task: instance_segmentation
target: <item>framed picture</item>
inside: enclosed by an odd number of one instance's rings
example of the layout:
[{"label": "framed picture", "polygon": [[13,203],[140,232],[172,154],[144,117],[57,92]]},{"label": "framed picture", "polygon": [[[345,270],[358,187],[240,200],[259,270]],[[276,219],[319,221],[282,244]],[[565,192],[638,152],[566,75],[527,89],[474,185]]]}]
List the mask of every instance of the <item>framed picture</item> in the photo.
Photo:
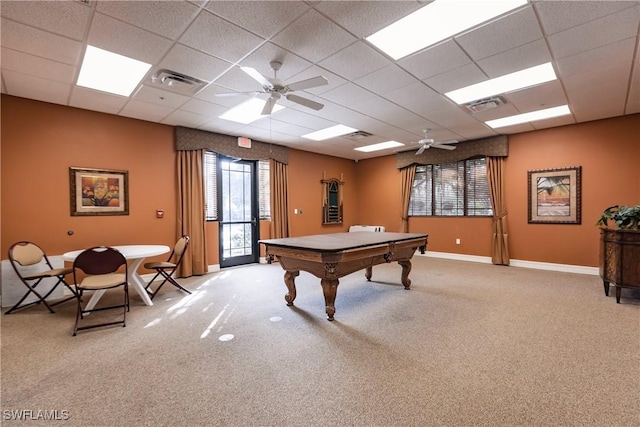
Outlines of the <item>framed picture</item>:
[{"label": "framed picture", "polygon": [[581,166],[528,171],[528,223],[565,224],[581,224]]},{"label": "framed picture", "polygon": [[128,172],[120,170],[91,169],[70,167],[69,171],[70,177],[70,198],[71,216],[129,215],[128,190]]}]

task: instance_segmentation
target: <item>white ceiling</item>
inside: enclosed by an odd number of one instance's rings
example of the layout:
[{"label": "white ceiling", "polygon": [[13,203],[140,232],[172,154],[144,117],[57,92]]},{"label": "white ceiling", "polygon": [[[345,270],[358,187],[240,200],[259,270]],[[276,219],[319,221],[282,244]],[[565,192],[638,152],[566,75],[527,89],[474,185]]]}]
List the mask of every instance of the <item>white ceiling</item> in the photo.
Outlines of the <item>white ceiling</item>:
[{"label": "white ceiling", "polygon": [[[363,154],[353,148],[392,139],[407,144],[402,150],[417,149],[424,128],[431,128],[430,138],[467,140],[565,125],[640,112],[640,1],[531,1],[526,6],[395,62],[363,38],[426,4],[430,1],[189,1],[1,1],[2,92],[11,95],[171,125],[177,125],[260,140],[304,150],[356,160],[391,154],[391,150]],[[247,95],[216,97],[215,93],[261,90],[260,85],[238,68],[249,65],[268,77],[274,77],[268,63],[276,59],[284,64],[276,77],[290,83],[323,74],[330,84],[296,93],[326,105],[318,112],[283,99],[277,102],[287,108],[246,126],[218,118],[225,110],[248,99]],[[151,70],[130,98],[115,96],[74,85],[88,44],[153,64]],[[548,61],[552,61],[559,80],[504,95],[506,105],[476,114],[448,100],[443,93]],[[493,130],[483,121],[568,103],[572,115]],[[160,69],[167,69],[206,81],[208,85],[194,95],[177,94],[151,83],[150,76]],[[341,137],[319,142],[305,139],[301,135],[340,123],[373,134],[361,139]]]}]

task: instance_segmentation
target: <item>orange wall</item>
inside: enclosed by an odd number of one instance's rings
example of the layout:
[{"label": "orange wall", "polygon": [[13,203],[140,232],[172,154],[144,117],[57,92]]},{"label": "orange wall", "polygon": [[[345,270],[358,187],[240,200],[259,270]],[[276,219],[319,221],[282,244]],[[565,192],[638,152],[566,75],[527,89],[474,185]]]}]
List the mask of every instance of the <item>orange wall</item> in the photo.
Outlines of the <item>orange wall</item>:
[{"label": "orange wall", "polygon": [[[169,126],[2,95],[1,164],[1,251],[4,258],[11,243],[24,239],[36,241],[53,254],[98,244],[161,243],[172,245],[175,240],[176,199],[174,129]],[[637,165],[640,154],[640,114],[510,136],[506,175],[510,251],[513,259],[591,266],[598,265],[598,229],[594,224],[603,209],[612,204],[640,204],[640,176]],[[382,225],[389,231],[398,231],[400,226],[400,177],[393,155],[359,162],[290,149],[288,183],[291,232],[292,236],[346,231],[353,224]],[[527,170],[581,165],[583,169],[582,225],[527,224]],[[72,217],[69,213],[69,183],[68,170],[70,166],[129,170],[130,216]],[[491,218],[433,218],[415,217],[409,219],[409,231],[429,233],[429,250],[484,256],[490,256]],[[344,179],[344,223],[340,225],[322,225],[322,178]],[[218,264],[218,223],[208,223],[208,264]],[[261,221],[260,238],[269,238],[269,221]],[[155,219],[155,209],[165,210],[165,219]],[[456,237],[461,239],[461,245],[454,244]],[[303,211],[294,215],[294,209]]]},{"label": "orange wall", "polygon": [[[356,162],[349,160],[297,150],[289,150],[288,180],[288,193],[290,232],[292,236],[341,232],[348,231],[349,226],[358,223],[357,201],[359,197],[356,179]],[[326,174],[326,179],[335,178],[344,180],[343,191],[343,224],[329,225],[322,225],[323,217],[322,207],[323,197],[323,186],[321,182]],[[302,213],[294,214],[294,209],[302,210]]]},{"label": "orange wall", "polygon": [[[594,225],[606,207],[617,204],[623,205],[640,204],[640,114],[520,134],[510,137],[509,154],[507,161],[506,188],[509,213],[510,252],[511,258],[568,264],[598,266],[599,228]],[[581,225],[527,224],[527,170],[572,166],[582,166],[582,221]]]},{"label": "orange wall", "polygon": [[[401,180],[400,173],[397,169],[395,156],[387,156],[358,162],[358,180],[366,184],[359,187],[359,195],[358,199],[360,219],[363,224],[378,225],[384,225],[387,231],[396,232],[400,231],[401,223]],[[432,217],[409,217],[409,232],[428,233],[428,250],[434,251],[484,256],[490,255],[491,219],[487,218],[454,218]],[[460,238],[461,244],[455,245],[455,238]]]},{"label": "orange wall", "polygon": [[[509,250],[512,259],[587,266],[598,266],[599,230],[595,223],[604,209],[614,204],[629,205],[640,204],[640,113],[622,117],[513,135],[509,136],[509,156],[506,162],[506,200],[508,207]],[[582,225],[528,224],[527,182],[528,170],[575,166],[582,166]],[[360,219],[363,223],[385,225],[391,231],[397,231],[400,224],[398,209],[401,191],[399,174],[395,168],[395,158],[391,156],[358,162],[358,179],[373,185],[360,185],[358,198]],[[441,218],[411,217],[409,221],[409,232],[424,232],[429,234],[428,250],[490,257],[491,218]],[[461,239],[461,245],[454,244],[456,237]]]},{"label": "orange wall", "polygon": [[[173,127],[89,111],[2,95],[1,164],[2,213],[1,244],[2,258],[6,259],[8,247],[18,240],[31,240],[42,246],[48,254],[54,255],[94,245],[144,244],[166,244],[173,247],[176,237],[176,174]],[[129,181],[129,216],[70,216],[69,167],[78,167],[127,170]],[[155,217],[155,209],[163,209],[165,213],[163,220]],[[70,237],[67,231],[74,231]]]}]

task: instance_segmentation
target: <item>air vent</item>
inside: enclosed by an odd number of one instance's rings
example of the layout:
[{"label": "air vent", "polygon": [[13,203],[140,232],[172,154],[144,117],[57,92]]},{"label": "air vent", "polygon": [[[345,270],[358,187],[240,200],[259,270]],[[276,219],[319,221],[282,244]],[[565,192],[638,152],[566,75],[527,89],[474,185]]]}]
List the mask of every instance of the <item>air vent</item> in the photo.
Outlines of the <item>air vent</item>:
[{"label": "air vent", "polygon": [[151,76],[145,84],[153,87],[188,96],[193,96],[209,83],[196,78],[172,71],[164,69],[162,69],[151,75]]},{"label": "air vent", "polygon": [[506,102],[502,97],[496,96],[473,101],[463,105],[472,112],[475,113],[481,112],[496,108],[502,105],[506,104]]},{"label": "air vent", "polygon": [[372,135],[373,134],[363,131],[357,131],[352,133],[344,135],[344,137],[357,140],[365,138]]}]

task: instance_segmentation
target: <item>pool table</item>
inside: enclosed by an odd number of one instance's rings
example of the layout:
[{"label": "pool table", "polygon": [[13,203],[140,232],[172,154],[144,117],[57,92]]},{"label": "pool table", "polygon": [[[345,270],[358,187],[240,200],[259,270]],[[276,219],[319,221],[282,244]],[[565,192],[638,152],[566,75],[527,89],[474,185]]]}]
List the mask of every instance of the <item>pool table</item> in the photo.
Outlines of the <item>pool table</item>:
[{"label": "pool table", "polygon": [[285,272],[284,279],[288,292],[285,296],[285,301],[291,306],[296,297],[295,277],[299,275],[300,270],[308,272],[321,279],[328,320],[334,320],[336,294],[340,278],[364,268],[367,281],[372,279],[372,266],[383,263],[397,262],[402,266],[401,281],[405,289],[410,289],[411,281],[408,276],[411,269],[411,259],[417,249],[426,250],[428,234],[377,232],[360,231],[356,232],[335,233],[275,239],[259,240],[265,247],[267,261],[272,262],[276,257]]}]

